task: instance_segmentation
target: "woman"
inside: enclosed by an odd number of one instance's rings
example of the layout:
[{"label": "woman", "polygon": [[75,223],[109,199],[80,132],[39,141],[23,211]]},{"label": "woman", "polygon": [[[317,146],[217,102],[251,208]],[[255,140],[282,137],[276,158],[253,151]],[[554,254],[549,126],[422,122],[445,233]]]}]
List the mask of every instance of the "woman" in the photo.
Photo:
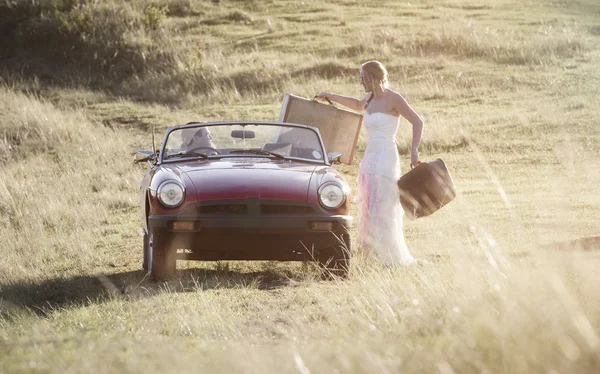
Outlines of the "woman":
[{"label": "woman", "polygon": [[362,65],[360,73],[361,82],[367,94],[361,99],[325,92],[321,93],[316,97],[334,101],[356,111],[364,111],[364,123],[369,135],[367,147],[359,170],[357,200],[360,204],[360,220],[359,239],[367,252],[372,252],[385,263],[389,265],[398,264],[407,265],[417,262],[411,255],[405,242],[402,225],[403,212],[399,199],[399,191],[396,183],[401,174],[398,154],[395,138],[401,116],[407,119],[412,125],[411,169],[419,163],[419,147],[422,135],[423,121],[400,94],[388,88],[388,75],[384,66],[379,61],[368,61]]}]

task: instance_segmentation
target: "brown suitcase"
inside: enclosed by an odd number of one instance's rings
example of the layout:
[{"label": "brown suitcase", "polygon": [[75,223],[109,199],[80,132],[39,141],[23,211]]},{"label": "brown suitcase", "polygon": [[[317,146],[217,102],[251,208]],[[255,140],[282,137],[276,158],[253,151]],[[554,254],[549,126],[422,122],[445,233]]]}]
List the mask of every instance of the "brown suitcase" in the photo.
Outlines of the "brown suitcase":
[{"label": "brown suitcase", "polygon": [[342,154],[341,162],[345,164],[351,165],[352,163],[364,115],[330,105],[326,104],[293,95],[288,93],[284,97],[278,121],[283,122],[302,124],[317,127],[323,140],[327,153],[338,152]]},{"label": "brown suitcase", "polygon": [[398,186],[400,190],[400,201],[406,216],[412,220],[430,215],[454,199],[456,195],[456,190],[451,176],[446,166],[442,160],[438,158],[432,161],[421,163],[416,167],[405,174],[398,181]]}]

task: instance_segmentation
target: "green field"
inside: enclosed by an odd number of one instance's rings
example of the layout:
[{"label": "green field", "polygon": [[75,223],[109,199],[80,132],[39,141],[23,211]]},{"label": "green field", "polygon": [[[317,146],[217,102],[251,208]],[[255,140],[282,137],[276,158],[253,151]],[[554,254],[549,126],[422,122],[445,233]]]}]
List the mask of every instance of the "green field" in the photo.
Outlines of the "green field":
[{"label": "green field", "polygon": [[[0,372],[257,372],[591,373],[600,373],[600,130],[600,3],[595,0],[554,1],[528,0],[462,1],[245,0],[15,1],[0,2],[0,261]],[[412,254],[429,262],[421,266],[386,268],[366,257],[357,245],[348,280],[323,280],[313,264],[265,262],[178,262],[179,278],[165,283],[152,283],[141,269],[142,233],[138,194],[144,166],[132,164],[134,151],[151,148],[151,128],[161,136],[167,127],[192,121],[276,119],[285,92],[309,98],[322,90],[362,97],[359,75],[360,63],[377,58],[388,67],[391,88],[399,91],[425,120],[421,159],[441,158],[447,163],[460,193],[454,202],[430,217],[405,223],[405,232]],[[410,123],[403,121],[397,138],[403,171],[409,166]],[[359,162],[338,168],[355,187]],[[362,132],[355,159],[361,160],[368,137]]]}]

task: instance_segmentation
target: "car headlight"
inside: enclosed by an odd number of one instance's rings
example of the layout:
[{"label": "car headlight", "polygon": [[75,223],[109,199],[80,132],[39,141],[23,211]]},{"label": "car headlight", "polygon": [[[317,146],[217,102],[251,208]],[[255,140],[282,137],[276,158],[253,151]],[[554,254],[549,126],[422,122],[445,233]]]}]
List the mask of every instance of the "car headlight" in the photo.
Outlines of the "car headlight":
[{"label": "car headlight", "polygon": [[328,209],[336,209],[340,207],[345,202],[346,198],[346,194],[340,185],[333,182],[329,182],[322,185],[318,190],[319,200],[322,206]]},{"label": "car headlight", "polygon": [[168,181],[161,184],[157,190],[158,194],[159,201],[165,206],[169,208],[173,208],[179,206],[183,202],[185,195],[184,188],[180,184],[173,181]]}]

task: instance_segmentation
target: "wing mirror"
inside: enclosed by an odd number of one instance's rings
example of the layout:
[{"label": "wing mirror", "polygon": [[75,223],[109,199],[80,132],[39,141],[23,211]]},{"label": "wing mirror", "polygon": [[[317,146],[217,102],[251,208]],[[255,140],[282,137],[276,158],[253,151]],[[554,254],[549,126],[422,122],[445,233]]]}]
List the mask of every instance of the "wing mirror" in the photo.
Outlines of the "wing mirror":
[{"label": "wing mirror", "polygon": [[329,161],[333,164],[340,164],[341,162],[342,153],[336,152],[331,152],[333,153],[328,153],[328,157]]},{"label": "wing mirror", "polygon": [[141,150],[137,151],[134,157],[134,162],[137,163],[149,161],[149,162],[154,161],[155,157],[155,155],[153,151],[149,150]]}]

